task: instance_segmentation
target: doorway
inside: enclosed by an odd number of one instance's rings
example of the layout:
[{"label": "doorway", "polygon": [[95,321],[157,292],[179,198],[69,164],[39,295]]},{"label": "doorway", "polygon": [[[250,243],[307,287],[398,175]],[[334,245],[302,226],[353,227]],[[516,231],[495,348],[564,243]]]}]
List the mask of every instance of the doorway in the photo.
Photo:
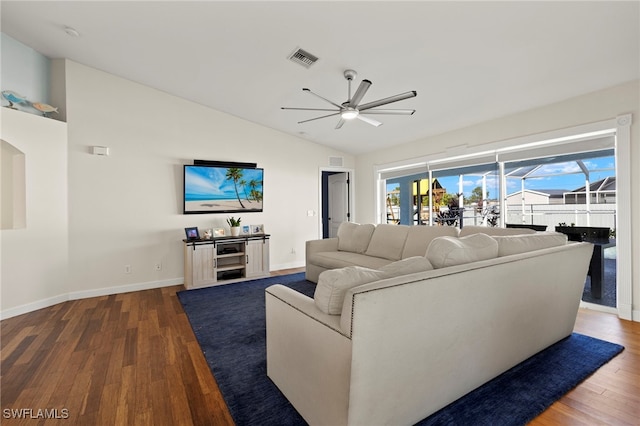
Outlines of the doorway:
[{"label": "doorway", "polygon": [[337,236],[337,231],[341,223],[351,220],[351,190],[350,173],[343,171],[322,171],[322,238],[331,238]]}]

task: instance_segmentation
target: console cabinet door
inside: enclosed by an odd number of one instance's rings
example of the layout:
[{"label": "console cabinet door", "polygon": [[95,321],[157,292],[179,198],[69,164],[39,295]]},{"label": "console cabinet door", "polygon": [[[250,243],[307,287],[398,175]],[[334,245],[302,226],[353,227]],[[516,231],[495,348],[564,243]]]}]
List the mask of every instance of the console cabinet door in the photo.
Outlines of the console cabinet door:
[{"label": "console cabinet door", "polygon": [[216,282],[215,255],[215,247],[212,245],[198,245],[194,247],[187,248],[192,251],[192,286],[197,287],[211,284]]},{"label": "console cabinet door", "polygon": [[257,240],[248,240],[246,248],[247,263],[246,268],[246,277],[249,278],[260,277],[268,275],[269,271],[269,241],[266,239],[261,239]]}]

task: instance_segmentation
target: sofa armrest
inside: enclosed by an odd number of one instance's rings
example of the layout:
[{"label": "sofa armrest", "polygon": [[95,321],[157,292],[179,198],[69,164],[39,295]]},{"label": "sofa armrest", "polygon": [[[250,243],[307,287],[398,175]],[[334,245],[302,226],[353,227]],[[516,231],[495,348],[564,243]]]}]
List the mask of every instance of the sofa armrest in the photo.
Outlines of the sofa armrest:
[{"label": "sofa armrest", "polygon": [[305,254],[306,252],[306,259],[308,262],[309,255],[314,253],[323,252],[338,251],[338,237],[333,238],[313,240],[306,241]]},{"label": "sofa armrest", "polygon": [[306,242],[305,253],[305,278],[309,281],[317,283],[321,272],[327,269],[325,268],[314,264],[311,260],[311,258],[314,254],[324,252],[334,252],[338,251],[338,237],[315,240],[310,240]]},{"label": "sofa armrest", "polygon": [[289,288],[277,284],[267,288],[265,292],[266,304],[267,374],[276,385],[309,424],[347,424],[351,359],[351,340],[336,330],[339,326],[339,316],[326,315],[317,309],[312,299]]},{"label": "sofa armrest", "polygon": [[293,309],[297,310],[303,315],[341,334],[346,335],[341,329],[340,324],[340,315],[329,315],[324,313],[317,308],[313,299],[288,287],[279,284],[275,284],[267,288],[265,292],[279,300]]}]

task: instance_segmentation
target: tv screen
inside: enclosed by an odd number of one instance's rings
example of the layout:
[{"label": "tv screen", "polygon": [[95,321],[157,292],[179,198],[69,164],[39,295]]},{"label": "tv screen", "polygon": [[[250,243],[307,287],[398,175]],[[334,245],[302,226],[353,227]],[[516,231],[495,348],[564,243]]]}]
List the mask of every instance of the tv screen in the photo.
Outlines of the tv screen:
[{"label": "tv screen", "polygon": [[184,214],[213,213],[252,212],[263,212],[263,169],[259,168],[228,167],[204,165],[184,165]]}]

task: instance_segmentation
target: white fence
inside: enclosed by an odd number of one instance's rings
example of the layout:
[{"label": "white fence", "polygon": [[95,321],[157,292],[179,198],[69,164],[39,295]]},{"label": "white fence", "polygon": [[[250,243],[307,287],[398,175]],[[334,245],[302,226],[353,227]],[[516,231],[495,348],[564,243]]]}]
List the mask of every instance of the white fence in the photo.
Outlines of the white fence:
[{"label": "white fence", "polygon": [[[615,231],[616,227],[616,206],[613,204],[592,204],[588,213],[584,204],[554,205],[529,204],[525,205],[524,214],[521,205],[513,205],[507,206],[506,223],[513,224],[524,224],[547,225],[549,231],[553,231],[559,223],[564,223],[567,225],[601,227],[608,227]],[[482,224],[483,218],[481,214],[477,212],[475,208],[466,208],[464,212],[464,225],[471,225],[473,224],[478,225]]]}]

